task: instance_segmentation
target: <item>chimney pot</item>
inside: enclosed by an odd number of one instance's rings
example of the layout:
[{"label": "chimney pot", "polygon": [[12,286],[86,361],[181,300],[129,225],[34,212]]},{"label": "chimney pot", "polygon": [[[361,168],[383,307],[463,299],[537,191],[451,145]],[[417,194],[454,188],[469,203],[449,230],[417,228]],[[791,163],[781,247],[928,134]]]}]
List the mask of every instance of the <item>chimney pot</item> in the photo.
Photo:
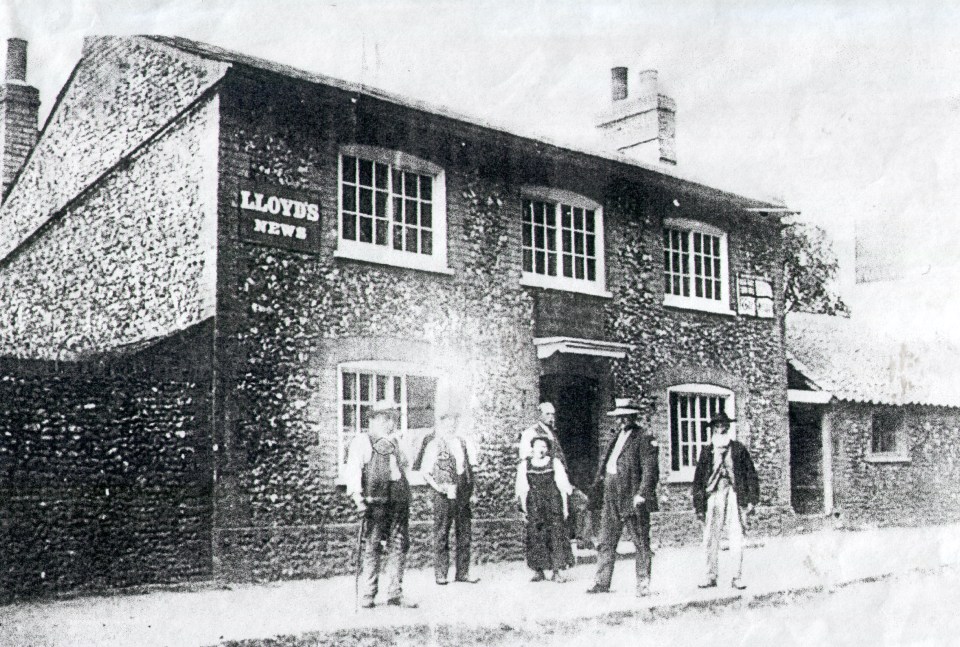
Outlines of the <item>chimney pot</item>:
[{"label": "chimney pot", "polygon": [[26,81],[27,59],[27,41],[19,38],[9,38],[7,42],[6,81]]},{"label": "chimney pot", "polygon": [[612,100],[617,101],[626,99],[628,95],[628,67],[619,66],[611,68],[611,78]]}]

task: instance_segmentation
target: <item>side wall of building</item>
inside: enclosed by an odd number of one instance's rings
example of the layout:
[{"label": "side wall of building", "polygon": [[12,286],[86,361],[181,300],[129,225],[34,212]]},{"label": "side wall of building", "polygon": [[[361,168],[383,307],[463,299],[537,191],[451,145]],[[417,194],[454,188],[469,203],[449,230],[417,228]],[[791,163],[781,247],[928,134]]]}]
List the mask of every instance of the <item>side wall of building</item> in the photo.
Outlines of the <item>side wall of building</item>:
[{"label": "side wall of building", "polygon": [[121,168],[116,168],[78,197],[50,227],[0,267],[0,354],[43,360],[68,360],[171,334],[211,317],[214,309],[216,244],[217,102],[216,97],[198,106]]},{"label": "side wall of building", "polygon": [[960,482],[960,411],[952,408],[918,406],[896,407],[903,415],[900,441],[908,461],[874,462],[869,461],[872,435],[872,414],[883,407],[860,403],[842,402],[833,404],[829,413],[833,439],[835,506],[844,513],[852,524],[900,525],[918,525],[954,522],[960,520],[960,494],[956,485]]},{"label": "side wall of building", "polygon": [[107,588],[210,578],[212,567],[211,542],[212,497],[211,450],[212,384],[212,322],[208,322],[132,356],[79,363],[28,362],[6,358],[0,360],[0,541],[0,594],[7,600],[70,590],[94,591]]},{"label": "side wall of building", "polygon": [[[625,361],[602,360],[611,378],[607,393],[641,398],[649,413],[647,420],[662,442],[662,469],[669,471],[666,388],[679,383],[709,383],[734,390],[744,435],[761,469],[766,529],[777,530],[789,498],[786,381],[779,299],[774,319],[675,310],[663,306],[662,223],[665,217],[684,217],[719,225],[730,232],[731,284],[740,271],[768,277],[779,295],[779,233],[774,220],[746,212],[732,198],[663,176],[327,87],[239,69],[224,82],[222,94],[218,353],[224,416],[216,442],[225,449],[220,456],[215,538],[219,572],[226,578],[290,577],[347,571],[357,520],[337,486],[338,436],[338,365],[352,361],[393,361],[457,371],[452,377],[463,387],[483,452],[475,514],[476,554],[480,560],[520,557],[522,533],[511,491],[518,431],[534,420],[544,365],[536,357],[535,336],[564,335],[628,343],[633,347]],[[334,257],[338,236],[338,153],[344,144],[366,144],[413,155],[445,169],[449,274],[427,272]],[[545,186],[575,192],[604,205],[608,286],[614,297],[576,295],[520,286],[521,186]],[[256,185],[305,191],[320,205],[322,241],[316,254],[245,242],[239,237],[240,192]],[[696,535],[686,483],[663,485],[664,512],[657,521],[661,542],[680,541]],[[414,502],[412,533],[416,560],[429,555],[429,505],[421,491]]]}]

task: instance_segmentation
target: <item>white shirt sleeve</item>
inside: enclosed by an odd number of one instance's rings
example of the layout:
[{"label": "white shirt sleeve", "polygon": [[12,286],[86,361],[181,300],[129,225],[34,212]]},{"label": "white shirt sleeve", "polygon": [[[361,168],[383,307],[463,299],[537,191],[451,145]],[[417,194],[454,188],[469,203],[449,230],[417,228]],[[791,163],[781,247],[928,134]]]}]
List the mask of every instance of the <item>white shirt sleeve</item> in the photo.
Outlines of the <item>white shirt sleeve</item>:
[{"label": "white shirt sleeve", "polygon": [[521,434],[518,449],[518,456],[520,461],[523,461],[531,456],[532,452],[531,441],[532,437],[536,435],[536,429],[532,427],[524,430]]},{"label": "white shirt sleeve", "polygon": [[473,437],[465,437],[464,442],[466,450],[466,457],[469,463],[472,467],[476,467],[478,465],[479,455],[479,447],[476,441]]},{"label": "white shirt sleeve", "polygon": [[515,490],[518,501],[525,501],[527,495],[529,491],[529,484],[527,478],[526,468],[527,464],[525,459],[518,464],[516,477]]},{"label": "white shirt sleeve", "polygon": [[348,450],[347,461],[344,476],[347,494],[351,496],[357,493],[362,493],[362,470],[372,457],[372,447],[367,434],[361,433],[355,436],[351,442]]},{"label": "white shirt sleeve", "polygon": [[562,462],[558,458],[554,458],[553,462],[554,466],[554,475],[555,483],[561,493],[567,496],[571,495],[573,491],[573,487],[569,481],[568,476]]}]

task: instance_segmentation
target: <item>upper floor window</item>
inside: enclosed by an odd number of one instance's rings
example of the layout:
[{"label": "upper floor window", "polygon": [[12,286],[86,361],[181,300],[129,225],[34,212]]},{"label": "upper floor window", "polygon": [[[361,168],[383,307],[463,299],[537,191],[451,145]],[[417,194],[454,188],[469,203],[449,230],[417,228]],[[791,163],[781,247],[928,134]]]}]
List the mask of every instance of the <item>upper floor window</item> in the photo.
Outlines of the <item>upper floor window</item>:
[{"label": "upper floor window", "polygon": [[523,191],[522,248],[522,283],[526,285],[609,296],[605,289],[604,243],[602,209],[600,205],[582,196],[565,191],[541,187],[525,187]]},{"label": "upper floor window", "polygon": [[722,387],[706,384],[684,384],[668,388],[669,400],[670,451],[670,479],[677,481],[692,481],[701,449],[710,442],[711,436],[708,424],[715,414],[722,410],[732,418],[735,417],[735,405],[733,392]]},{"label": "upper floor window", "polygon": [[446,204],[444,171],[439,166],[403,153],[367,146],[354,145],[341,147],[339,188],[340,194],[338,256],[434,271],[448,272],[446,252]]},{"label": "upper floor window", "polygon": [[664,221],[663,236],[664,282],[664,305],[691,308],[730,314],[729,295],[727,236],[725,232],[709,225],[681,219],[668,219]]}]

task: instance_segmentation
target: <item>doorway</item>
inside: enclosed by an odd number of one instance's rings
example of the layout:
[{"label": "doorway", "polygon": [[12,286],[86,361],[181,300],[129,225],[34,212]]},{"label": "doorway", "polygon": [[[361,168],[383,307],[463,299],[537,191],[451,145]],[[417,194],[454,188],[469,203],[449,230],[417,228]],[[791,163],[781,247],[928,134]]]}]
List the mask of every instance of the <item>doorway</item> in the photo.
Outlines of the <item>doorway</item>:
[{"label": "doorway", "polygon": [[822,415],[821,408],[815,405],[791,403],[789,408],[791,488],[791,501],[794,511],[798,514],[817,514],[824,512],[824,483],[823,464]]},{"label": "doorway", "polygon": [[556,412],[555,432],[566,458],[571,483],[581,491],[588,492],[595,474],[599,448],[598,424],[599,390],[598,380],[582,375],[558,373],[540,376],[541,401],[553,402]]}]

